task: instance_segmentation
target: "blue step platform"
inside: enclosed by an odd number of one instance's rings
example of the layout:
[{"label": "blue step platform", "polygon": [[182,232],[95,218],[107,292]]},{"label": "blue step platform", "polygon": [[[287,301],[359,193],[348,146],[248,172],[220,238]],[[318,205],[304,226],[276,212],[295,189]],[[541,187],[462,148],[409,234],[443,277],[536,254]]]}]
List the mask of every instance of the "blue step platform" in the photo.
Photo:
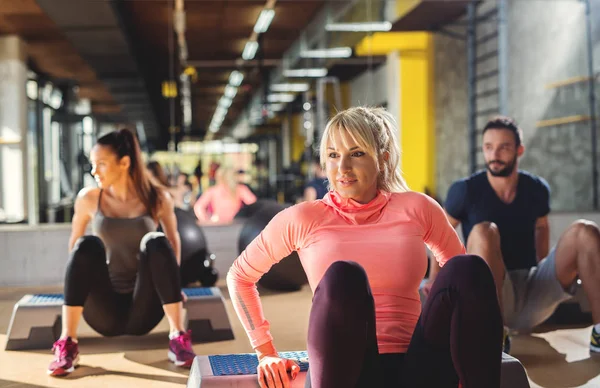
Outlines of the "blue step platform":
[{"label": "blue step platform", "polygon": [[[50,348],[61,332],[61,312],[64,299],[62,294],[26,294],[15,304],[7,334],[6,350],[16,350]],[[194,343],[210,342],[234,339],[228,315],[224,305],[224,300],[219,288],[215,287],[186,288],[182,290],[187,297],[184,307],[186,311],[187,327],[192,330],[192,339]]]},{"label": "blue step platform", "polygon": [[[237,354],[197,356],[193,363],[187,383],[187,388],[254,388],[258,387],[256,368],[258,364],[256,354]],[[526,372],[521,363],[515,358],[507,354],[502,353],[501,388],[530,388]],[[302,370],[295,379],[291,381],[291,388],[310,388],[310,382],[306,382],[309,363],[307,351],[297,351],[293,352],[280,352],[280,357],[292,359],[297,362]]]}]

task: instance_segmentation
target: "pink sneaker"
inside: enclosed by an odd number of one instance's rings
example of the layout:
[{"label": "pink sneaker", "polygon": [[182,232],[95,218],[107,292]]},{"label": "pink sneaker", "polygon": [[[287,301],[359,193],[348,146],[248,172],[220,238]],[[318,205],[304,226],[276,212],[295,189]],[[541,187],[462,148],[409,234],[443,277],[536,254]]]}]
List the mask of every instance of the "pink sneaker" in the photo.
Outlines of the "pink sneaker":
[{"label": "pink sneaker", "polygon": [[169,341],[169,349],[168,356],[169,360],[173,362],[177,366],[187,367],[191,367],[193,361],[196,356],[192,348],[191,335],[191,329],[186,332],[181,332],[178,336],[174,338]]},{"label": "pink sneaker", "polygon": [[71,337],[60,339],[55,342],[52,349],[54,352],[55,357],[49,366],[47,373],[52,376],[64,376],[73,372],[79,360],[79,355],[78,344],[71,339]]}]

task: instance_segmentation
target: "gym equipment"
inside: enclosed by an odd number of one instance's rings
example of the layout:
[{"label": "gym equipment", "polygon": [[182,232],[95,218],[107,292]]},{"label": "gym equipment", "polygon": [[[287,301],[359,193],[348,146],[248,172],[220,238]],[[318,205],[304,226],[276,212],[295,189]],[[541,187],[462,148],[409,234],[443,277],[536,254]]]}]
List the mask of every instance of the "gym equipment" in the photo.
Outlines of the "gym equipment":
[{"label": "gym equipment", "polygon": [[213,268],[215,257],[211,257],[208,251],[206,240],[203,230],[197,223],[196,217],[192,213],[176,207],[175,212],[177,220],[177,228],[180,236],[181,244],[181,282],[182,286],[186,286],[199,280],[204,287],[213,287],[218,279],[218,274],[217,270]]},{"label": "gym equipment", "polygon": [[501,380],[501,388],[530,388],[528,377],[525,369],[519,360],[505,353],[502,353]]},{"label": "gym equipment", "polygon": [[[272,267],[269,272],[262,276],[258,283],[262,286],[269,289],[281,291],[297,291],[308,282],[306,275],[296,252],[294,252]],[[246,220],[239,236],[238,243],[238,252],[241,253],[262,231],[275,215],[290,205],[281,205],[274,201],[266,201],[260,208],[260,210]]]},{"label": "gym equipment", "polygon": [[[187,388],[257,388],[257,371],[258,361],[255,354],[248,354],[238,354],[198,356],[194,359],[187,384]],[[530,386],[525,369],[517,359],[503,352],[502,356],[501,379],[501,388],[530,388]],[[301,370],[296,379],[291,381],[291,388],[301,388],[310,387],[310,382],[305,382],[309,363],[307,351],[297,352],[279,352],[281,357],[296,360]]]},{"label": "gym equipment", "polygon": [[200,281],[203,287],[211,287],[215,285],[218,279],[219,273],[214,267],[214,263],[216,259],[216,255],[211,253],[208,258],[204,260],[202,273],[200,275]]},{"label": "gym equipment", "polygon": [[[234,388],[257,387],[257,372],[258,360],[255,354],[251,353],[245,354],[237,354],[198,356],[194,359],[189,376],[187,384],[187,388]],[[301,371],[294,380],[291,381],[291,388],[304,388],[305,385],[306,373],[308,369],[308,358],[306,350],[297,352],[279,352],[281,357],[288,358],[296,361],[300,367]]]},{"label": "gym equipment", "polygon": [[[24,296],[15,304],[7,334],[6,350],[16,350],[50,348],[59,337],[61,332],[61,313],[64,299],[62,294],[29,294]],[[187,313],[187,328],[192,329],[192,338],[195,343],[211,342],[235,339],[225,307],[224,300],[219,288],[212,287],[210,288],[186,288],[182,290],[187,297],[184,307]]]},{"label": "gym equipment", "polygon": [[251,217],[257,212],[266,204],[272,203],[272,200],[264,199],[259,199],[251,205],[243,205],[234,218],[236,220],[243,220]]}]

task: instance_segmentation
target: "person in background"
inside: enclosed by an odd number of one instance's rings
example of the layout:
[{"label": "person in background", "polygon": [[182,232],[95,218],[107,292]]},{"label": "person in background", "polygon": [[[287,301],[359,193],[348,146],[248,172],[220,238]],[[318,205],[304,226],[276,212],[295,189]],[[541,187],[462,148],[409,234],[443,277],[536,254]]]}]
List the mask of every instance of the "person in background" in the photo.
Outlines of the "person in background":
[{"label": "person in background", "polygon": [[257,198],[246,185],[239,183],[235,172],[229,166],[220,166],[215,175],[216,184],[206,190],[196,202],[194,206],[194,212],[200,224],[223,224],[230,223],[243,205],[250,205],[256,202]]},{"label": "person in background", "polygon": [[165,187],[169,187],[169,181],[168,177],[160,163],[157,161],[149,161],[146,166],[148,170],[151,174],[154,179],[160,184]]},{"label": "person in background", "polygon": [[313,169],[314,178],[307,183],[304,190],[304,195],[303,197],[304,201],[311,201],[323,198],[328,191],[327,182],[327,177],[322,167],[318,158],[317,158],[312,161],[311,165],[312,171]]}]

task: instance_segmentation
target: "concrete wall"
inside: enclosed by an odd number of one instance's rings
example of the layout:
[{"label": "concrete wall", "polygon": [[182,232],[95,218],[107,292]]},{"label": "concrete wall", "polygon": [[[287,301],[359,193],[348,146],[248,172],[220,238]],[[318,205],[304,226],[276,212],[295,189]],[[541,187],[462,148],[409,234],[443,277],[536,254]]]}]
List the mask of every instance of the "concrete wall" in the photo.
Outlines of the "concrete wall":
[{"label": "concrete wall", "polygon": [[[584,3],[568,0],[508,0],[508,114],[516,118],[524,130],[525,153],[521,160],[520,167],[542,176],[549,181],[552,191],[552,209],[567,211],[592,209],[591,139],[589,122],[543,127],[536,127],[538,121],[567,116],[588,115],[588,88],[585,82],[559,87],[548,87],[553,83],[574,77],[587,76],[587,63]],[[436,34],[436,107],[438,154],[437,169],[438,195],[444,198],[451,182],[467,174],[469,169],[468,160],[466,51],[465,42]],[[592,0],[595,68],[600,68],[600,0]],[[493,108],[497,102],[490,100],[481,103],[478,109]],[[481,25],[478,31],[480,37],[493,26]],[[487,0],[480,10],[494,6],[495,1]],[[478,72],[491,68],[494,63],[486,63]],[[496,79],[491,79],[485,87],[492,86]],[[479,129],[483,126],[485,118],[478,121]],[[494,39],[485,49],[493,49]]]},{"label": "concrete wall", "polygon": [[353,79],[350,84],[351,102],[351,106],[362,106],[367,105],[371,106],[378,105],[387,104],[388,97],[387,93],[388,87],[387,62],[370,71],[366,71],[359,76]]},{"label": "concrete wall", "polygon": [[[70,233],[70,224],[55,224],[32,227],[24,225],[0,227],[0,245],[2,252],[0,259],[0,287],[41,286],[63,284],[65,271],[68,258],[67,253],[68,238]],[[237,251],[238,239],[243,223],[224,226],[203,227],[209,249],[217,255],[216,267],[220,275],[220,280],[225,278],[227,272],[238,255]],[[579,213],[557,213],[550,216],[551,245],[555,245],[560,236],[570,223],[581,218],[589,219],[600,224],[600,213],[577,212]]]},{"label": "concrete wall", "polygon": [[[63,283],[68,259],[68,241],[72,225],[64,223],[35,226],[22,225],[0,226],[0,287],[15,286],[30,286],[55,285]],[[238,239],[243,223],[237,223],[225,226],[215,226],[203,227],[209,250],[217,256],[215,267],[223,280],[229,268],[238,255]]]}]

